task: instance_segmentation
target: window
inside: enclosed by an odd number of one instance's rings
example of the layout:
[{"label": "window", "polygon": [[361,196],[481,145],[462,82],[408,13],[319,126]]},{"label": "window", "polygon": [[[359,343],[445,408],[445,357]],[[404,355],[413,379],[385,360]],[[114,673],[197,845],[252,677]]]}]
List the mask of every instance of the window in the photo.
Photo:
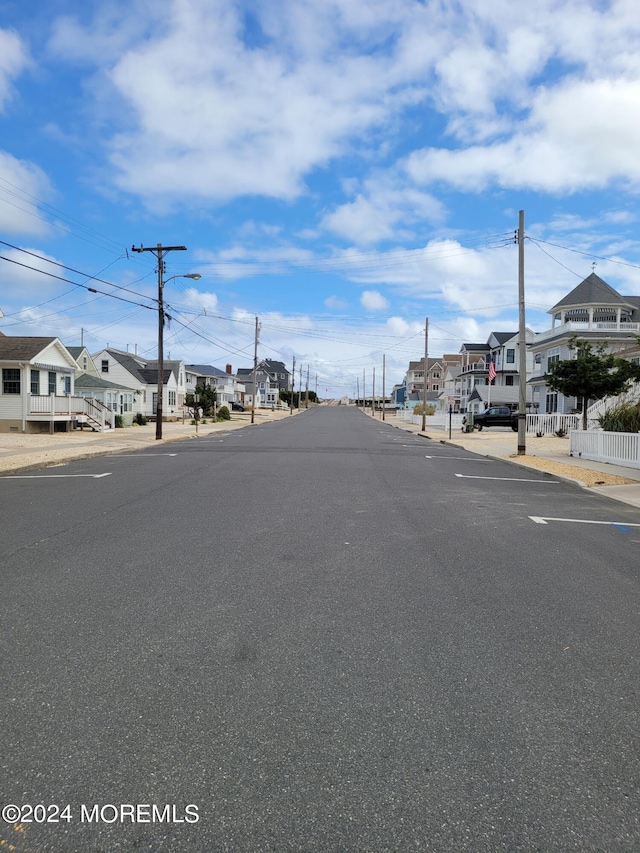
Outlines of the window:
[{"label": "window", "polygon": [[438,371],[434,371],[432,374],[432,378],[435,379],[439,379],[440,377],[440,372]]},{"label": "window", "polygon": [[57,386],[56,381],[57,383],[57,376],[55,372],[49,371],[48,374],[48,394],[56,394]]},{"label": "window", "polygon": [[104,373],[108,373],[109,371],[109,361],[107,360],[101,360],[101,372]]},{"label": "window", "polygon": [[505,378],[505,385],[508,386],[513,386],[514,384],[514,376],[512,375],[506,375]]},{"label": "window", "polygon": [[546,413],[554,413],[558,411],[558,393],[546,393]]},{"label": "window", "polygon": [[434,391],[438,391],[439,389],[439,385],[438,383],[434,383],[433,385],[432,383],[432,390]]},{"label": "window", "polygon": [[3,382],[3,394],[21,394],[20,383],[20,369],[8,368],[3,368],[2,372]]},{"label": "window", "polygon": [[175,406],[176,404],[176,392],[174,391],[169,391],[168,394],[168,402],[170,406]]},{"label": "window", "polygon": [[39,395],[40,391],[40,370],[31,370],[30,383],[30,389],[32,395]]},{"label": "window", "polygon": [[515,349],[508,348],[506,351],[506,363],[509,364],[515,364]]},{"label": "window", "polygon": [[71,380],[70,376],[66,376],[63,378],[64,392],[65,394],[69,395],[71,392]]},{"label": "window", "polygon": [[83,369],[86,373],[87,367],[87,357],[85,356],[83,356]]}]

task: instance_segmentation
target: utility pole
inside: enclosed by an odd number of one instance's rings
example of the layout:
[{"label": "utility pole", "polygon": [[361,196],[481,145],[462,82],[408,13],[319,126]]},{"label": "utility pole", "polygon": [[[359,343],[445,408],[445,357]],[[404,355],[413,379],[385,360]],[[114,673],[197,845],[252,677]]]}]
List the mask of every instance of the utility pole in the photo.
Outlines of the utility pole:
[{"label": "utility pole", "polygon": [[186,246],[176,246],[164,247],[159,242],[156,247],[138,247],[132,246],[132,251],[139,253],[149,251],[157,257],[158,289],[158,367],[156,413],[156,440],[162,439],[163,401],[164,359],[163,345],[164,315],[163,295],[165,266],[164,258],[169,251],[186,251]]},{"label": "utility pole", "polygon": [[299,368],[299,387],[298,398],[297,409],[299,410],[301,407],[300,403],[301,403],[300,397],[301,399],[302,383],[302,363]]},{"label": "utility pole", "polygon": [[251,412],[251,424],[254,424],[255,418],[255,407],[257,392],[257,353],[258,347],[259,325],[258,315],[255,319],[254,353],[253,380],[252,411]]},{"label": "utility pole", "polygon": [[293,411],[294,388],[295,386],[295,365],[296,361],[295,356],[293,356],[292,377],[291,387],[290,408],[290,415],[292,415]]},{"label": "utility pole", "polygon": [[367,413],[366,412],[366,370],[367,369],[363,368],[363,412]]},{"label": "utility pole", "polygon": [[318,405],[318,375],[316,372],[315,383],[315,396],[316,394],[315,404]]},{"label": "utility pole", "polygon": [[424,375],[423,398],[422,427],[422,432],[426,432],[426,414],[427,396],[428,374],[428,318],[425,319],[425,343],[424,366]]},{"label": "utility pole", "polygon": [[372,388],[372,417],[376,418],[375,417],[375,367],[373,367]]},{"label": "utility pole", "polygon": [[308,364],[307,371],[306,385],[305,396],[305,409],[308,409],[309,399],[309,366]]},{"label": "utility pole", "polygon": [[359,400],[359,377],[357,377],[357,383],[356,402],[356,406],[358,406]]},{"label": "utility pole", "polygon": [[526,341],[525,308],[524,279],[524,213],[522,209],[519,213],[518,244],[519,248],[518,279],[519,303],[519,400],[518,427],[518,446],[517,451],[518,455],[526,455]]},{"label": "utility pole", "polygon": [[385,393],[385,360],[386,356],[383,353],[383,368],[382,391],[382,396],[383,400],[382,405],[382,419],[384,422],[385,418],[386,398]]}]

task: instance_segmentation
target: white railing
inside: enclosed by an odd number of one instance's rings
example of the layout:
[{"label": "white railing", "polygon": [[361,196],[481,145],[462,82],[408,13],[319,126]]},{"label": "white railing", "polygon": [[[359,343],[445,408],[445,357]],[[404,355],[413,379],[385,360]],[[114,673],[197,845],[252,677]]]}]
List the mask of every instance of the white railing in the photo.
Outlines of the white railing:
[{"label": "white railing", "polygon": [[[449,416],[448,412],[438,412],[433,415],[426,415],[426,424],[427,428],[440,429],[445,430],[449,428]],[[422,415],[417,415],[407,410],[401,410],[397,412],[397,416],[405,422],[420,425],[422,424]],[[451,423],[452,429],[460,429],[462,425],[463,414],[456,413],[451,415]]]},{"label": "white railing", "polygon": [[590,460],[615,464],[625,467],[640,468],[640,433],[627,433],[604,431],[590,431],[572,430],[570,433],[569,452],[571,456],[576,456]]},{"label": "white railing", "polygon": [[590,324],[588,320],[582,321],[572,320],[563,324],[559,324],[551,329],[541,333],[536,336],[536,344],[549,338],[558,336],[563,333],[579,332],[584,331],[612,331],[629,333],[629,338],[640,331],[640,324],[629,322],[603,321],[593,320]]},{"label": "white railing", "polygon": [[115,423],[115,413],[98,401],[90,398],[72,396],[40,395],[33,395],[29,394],[29,413],[34,414],[56,416],[67,416],[80,415],[88,417],[104,428],[106,422],[113,428]]}]

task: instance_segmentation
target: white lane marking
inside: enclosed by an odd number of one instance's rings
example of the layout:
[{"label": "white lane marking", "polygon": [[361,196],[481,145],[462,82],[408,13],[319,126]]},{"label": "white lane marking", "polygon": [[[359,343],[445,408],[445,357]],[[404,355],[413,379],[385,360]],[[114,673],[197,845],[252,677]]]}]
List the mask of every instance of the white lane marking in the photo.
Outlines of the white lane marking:
[{"label": "white lane marking", "polygon": [[544,479],[520,478],[496,477],[473,475],[467,475],[456,473],[455,476],[460,478],[492,480],[507,481],[526,482],[537,483],[558,484],[559,481],[556,481]]},{"label": "white lane marking", "polygon": [[605,521],[590,520],[570,518],[538,517],[536,516],[528,516],[532,521],[538,524],[547,524],[551,521],[562,522],[587,524],[608,525],[623,528],[636,527],[640,527],[639,523]]},{"label": "white lane marking", "polygon": [[430,456],[428,455],[424,458],[431,459],[435,458],[438,459],[448,459],[470,461],[486,463],[492,460],[486,459],[479,459],[472,456],[461,457],[457,456],[449,456],[445,455],[435,456]]},{"label": "white lane marking", "polygon": [[49,475],[13,475],[1,477],[0,479],[39,479],[70,478],[82,478],[80,477],[97,479],[102,478],[107,476],[111,476],[111,472],[98,474]]},{"label": "white lane marking", "polygon": [[175,457],[179,454],[175,453],[142,453],[140,454],[118,454],[116,458],[144,458],[154,456],[162,456]]}]

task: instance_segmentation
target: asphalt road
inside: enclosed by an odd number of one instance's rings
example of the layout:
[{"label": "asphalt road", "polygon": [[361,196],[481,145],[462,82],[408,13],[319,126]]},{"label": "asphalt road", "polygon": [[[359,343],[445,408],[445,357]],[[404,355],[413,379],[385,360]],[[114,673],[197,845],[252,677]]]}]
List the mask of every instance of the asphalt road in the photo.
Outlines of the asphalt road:
[{"label": "asphalt road", "polygon": [[640,851],[639,798],[640,512],[543,475],[403,432],[349,408],[317,408],[285,421],[128,454],[98,458],[0,481],[3,521],[0,531],[0,619],[2,687],[0,698],[0,792],[3,805],[43,804],[46,809],[5,812],[0,841],[20,853],[141,851],[262,853],[266,851],[438,851]]}]

